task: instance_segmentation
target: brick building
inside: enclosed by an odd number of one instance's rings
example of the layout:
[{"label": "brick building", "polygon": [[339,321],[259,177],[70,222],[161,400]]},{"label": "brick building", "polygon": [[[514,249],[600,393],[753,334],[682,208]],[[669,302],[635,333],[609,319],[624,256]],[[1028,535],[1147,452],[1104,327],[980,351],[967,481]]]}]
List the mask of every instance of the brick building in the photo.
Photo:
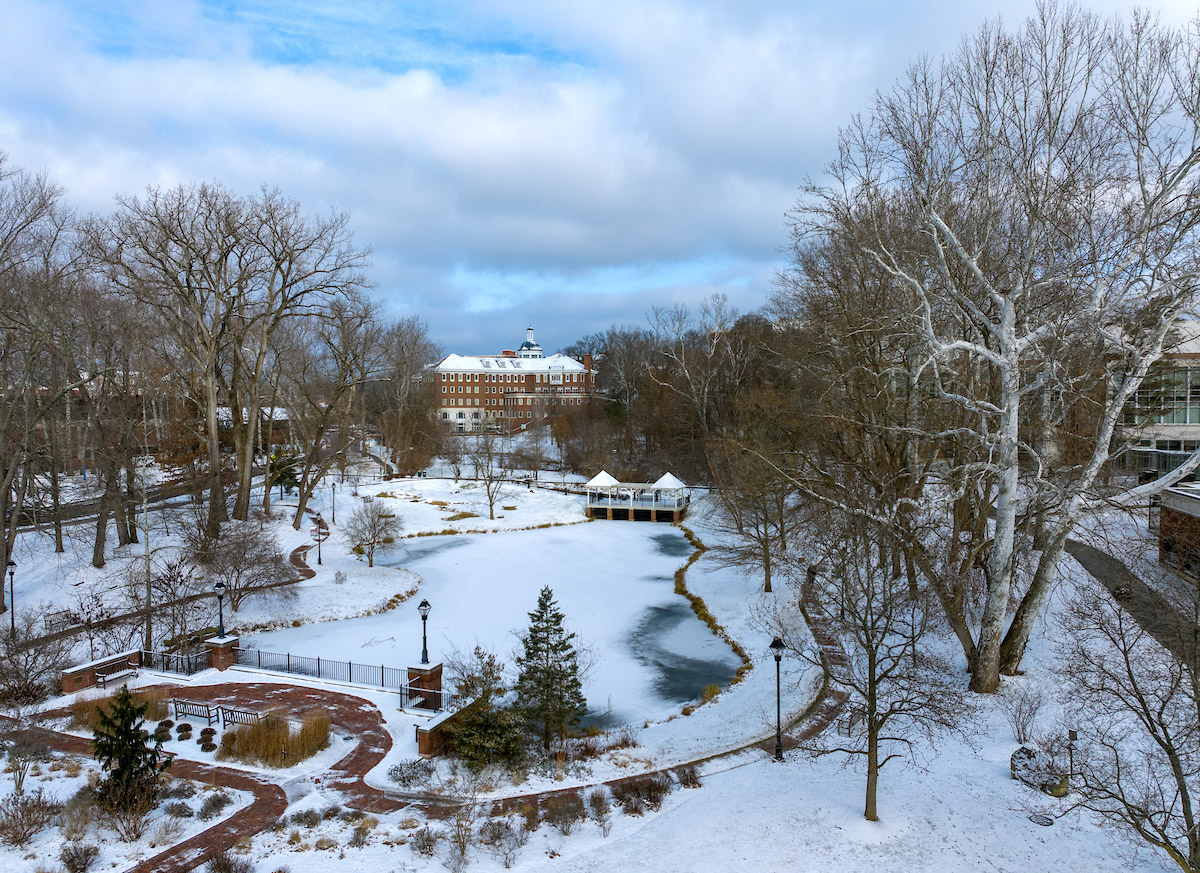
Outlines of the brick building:
[{"label": "brick building", "polygon": [[469,356],[449,355],[433,368],[438,419],[457,432],[497,431],[516,432],[557,415],[578,411],[595,392],[595,375],[590,354],[581,362],[560,353],[545,357],[531,326],[518,350],[505,350],[495,355]]},{"label": "brick building", "polygon": [[1166,489],[1161,496],[1161,501],[1157,511],[1158,529],[1159,559],[1161,564],[1194,584],[1200,583],[1200,485],[1186,484]]}]

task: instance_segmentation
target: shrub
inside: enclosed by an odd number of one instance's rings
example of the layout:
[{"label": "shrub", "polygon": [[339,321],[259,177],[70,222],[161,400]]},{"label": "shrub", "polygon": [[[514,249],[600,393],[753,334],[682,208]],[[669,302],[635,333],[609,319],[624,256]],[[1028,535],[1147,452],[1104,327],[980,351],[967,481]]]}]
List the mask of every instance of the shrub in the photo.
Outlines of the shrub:
[{"label": "shrub", "polygon": [[695,765],[687,765],[675,769],[674,773],[679,782],[680,786],[686,789],[694,789],[702,787],[702,783]]},{"label": "shrub", "polygon": [[1018,743],[1027,744],[1032,738],[1032,729],[1044,702],[1044,694],[1039,690],[1026,682],[998,696],[999,703]]},{"label": "shrub", "polygon": [[337,841],[329,837],[324,836],[317,839],[315,843],[315,848],[318,850],[328,850],[337,848],[338,844]]},{"label": "shrub", "polygon": [[471,518],[475,518],[480,517],[475,513],[466,511],[462,511],[446,518],[445,521],[450,522],[455,522]]},{"label": "shrub", "polygon": [[181,801],[174,801],[164,806],[164,812],[169,816],[173,818],[192,818],[195,814],[192,808],[187,804]]},{"label": "shrub", "polygon": [[156,730],[170,730],[175,724],[172,720],[168,718],[169,719],[163,719],[159,721],[156,727]]},{"label": "shrub", "polygon": [[99,847],[93,844],[67,843],[60,850],[59,858],[67,873],[87,873],[99,854]]},{"label": "shrub", "polygon": [[414,852],[423,856],[431,857],[434,854],[439,837],[439,835],[427,826],[420,828],[413,833],[409,841],[409,844]]},{"label": "shrub", "polygon": [[328,745],[330,728],[329,719],[323,715],[310,716],[304,719],[298,731],[292,731],[286,718],[277,714],[270,714],[253,725],[244,726],[223,733],[217,760],[229,759],[275,767],[291,766],[310,757]]},{"label": "shrub", "polygon": [[291,822],[295,825],[303,826],[310,829],[319,825],[322,819],[321,813],[316,810],[310,809],[294,813],[291,817]]},{"label": "shrub", "polygon": [[431,761],[419,758],[399,762],[387,770],[389,778],[402,787],[410,787],[427,783],[434,773],[435,767]]},{"label": "shrub", "polygon": [[[64,807],[59,816],[58,823],[61,834],[66,841],[72,843],[80,841],[85,837],[94,817],[96,797],[92,790],[84,786]],[[79,798],[82,792],[87,792],[91,796],[80,802]]]},{"label": "shrub", "polygon": [[614,800],[627,815],[640,816],[647,809],[658,810],[671,790],[672,784],[670,777],[659,773],[646,777],[624,781],[613,786],[612,791]]},{"label": "shrub", "polygon": [[0,842],[20,847],[26,845],[36,834],[49,825],[63,806],[46,795],[41,787],[35,791],[22,795],[10,795],[0,801]]},{"label": "shrub", "polygon": [[193,726],[189,723],[185,722],[177,725],[175,729],[177,733],[191,733],[193,730]]},{"label": "shrub", "polygon": [[203,738],[210,738],[216,735],[216,729],[210,726],[201,729],[200,736]]},{"label": "shrub", "polygon": [[209,753],[214,751],[218,748],[215,743],[201,739],[199,742],[201,752]]},{"label": "shrub", "polygon": [[171,733],[169,728],[158,727],[154,732],[152,738],[159,743],[164,743],[171,740]]},{"label": "shrub", "polygon": [[[98,724],[100,713],[109,711],[115,694],[105,696],[76,700],[71,706],[71,723],[73,727],[92,729]],[[135,705],[148,704],[144,717],[151,720],[163,719],[167,715],[168,709],[169,691],[165,689],[145,689],[132,692],[131,696]]]},{"label": "shrub", "polygon": [[611,810],[611,804],[608,796],[603,788],[597,788],[588,794],[587,802],[590,814],[599,824],[608,818]]},{"label": "shrub", "polygon": [[218,791],[206,797],[200,808],[199,815],[200,819],[207,821],[219,815],[225,808],[233,803],[233,798],[227,793]]},{"label": "shrub", "polygon": [[328,821],[338,818],[341,813],[341,806],[334,804],[325,808],[322,813],[322,819]]},{"label": "shrub", "polygon": [[569,836],[573,831],[576,824],[584,819],[586,814],[583,799],[577,792],[570,792],[565,794],[548,797],[545,802],[544,820],[565,836]]},{"label": "shrub", "polygon": [[364,823],[358,825],[354,830],[349,841],[349,845],[356,848],[360,848],[366,845],[369,841],[369,837],[371,829]]},{"label": "shrub", "polygon": [[206,869],[208,873],[253,873],[254,869],[253,865],[248,859],[235,857],[226,850],[210,857]]}]

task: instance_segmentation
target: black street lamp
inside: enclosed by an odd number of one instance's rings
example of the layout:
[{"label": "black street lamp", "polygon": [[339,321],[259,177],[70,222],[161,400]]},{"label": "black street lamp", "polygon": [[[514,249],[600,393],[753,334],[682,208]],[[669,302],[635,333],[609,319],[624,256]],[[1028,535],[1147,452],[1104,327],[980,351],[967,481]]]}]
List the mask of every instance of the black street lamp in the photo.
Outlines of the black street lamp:
[{"label": "black street lamp", "polygon": [[785,645],[781,638],[775,637],[770,645],[776,664],[777,720],[776,743],[775,747],[774,760],[780,762],[784,760],[783,753],[781,723],[781,693],[780,668],[782,655]]},{"label": "black street lamp", "polygon": [[424,665],[429,663],[427,647],[427,620],[431,607],[427,599],[423,599],[417,607],[422,619],[422,652],[420,664]]},{"label": "black street lamp", "polygon": [[331,482],[332,496],[332,509],[331,524],[336,524],[336,482]]},{"label": "black street lamp", "polygon": [[[14,586],[14,577],[15,569],[17,565],[15,561],[10,558],[7,562],[7,566],[10,586],[10,594],[9,598],[10,612],[10,635],[15,638],[15,609]],[[0,581],[1,586],[3,581]],[[0,588],[1,593],[3,588]]]},{"label": "black street lamp", "polygon": [[213,586],[218,599],[219,611],[219,636],[224,639],[225,633],[223,623],[223,599],[226,589],[225,582],[219,581]]},{"label": "black street lamp", "polygon": [[321,552],[322,530],[323,520],[321,515],[318,511],[315,516],[315,527],[318,553],[317,558],[318,565],[322,565]]}]

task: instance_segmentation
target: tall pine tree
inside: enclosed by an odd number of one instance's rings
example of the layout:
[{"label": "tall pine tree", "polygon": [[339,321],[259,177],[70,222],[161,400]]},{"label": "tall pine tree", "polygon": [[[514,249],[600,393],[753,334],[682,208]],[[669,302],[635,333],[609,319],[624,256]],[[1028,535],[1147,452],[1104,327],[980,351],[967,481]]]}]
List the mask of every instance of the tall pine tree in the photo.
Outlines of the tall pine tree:
[{"label": "tall pine tree", "polygon": [[586,711],[586,701],[583,695],[574,633],[567,633],[563,625],[564,616],[554,599],[552,590],[549,586],[542,588],[536,609],[529,613],[530,625],[527,632],[522,636],[523,652],[517,659],[520,674],[515,688],[519,707],[530,730],[540,736],[544,750],[548,751],[554,736],[564,739],[569,731],[579,723]]},{"label": "tall pine tree", "polygon": [[136,701],[124,685],[113,698],[109,706],[102,709],[92,742],[95,755],[107,775],[99,790],[100,802],[110,806],[129,808],[142,804],[152,805],[157,795],[159,776],[171,762],[160,755],[161,743],[148,746],[149,735],[142,727],[149,703]]}]

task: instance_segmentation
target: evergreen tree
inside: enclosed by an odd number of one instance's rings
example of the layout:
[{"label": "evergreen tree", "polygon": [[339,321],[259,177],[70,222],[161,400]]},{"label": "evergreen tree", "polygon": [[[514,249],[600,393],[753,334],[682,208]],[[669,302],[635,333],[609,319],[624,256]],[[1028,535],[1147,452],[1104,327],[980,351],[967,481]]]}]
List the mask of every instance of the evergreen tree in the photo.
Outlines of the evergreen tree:
[{"label": "evergreen tree", "polygon": [[536,609],[529,614],[530,626],[522,638],[523,652],[517,659],[520,674],[515,688],[519,707],[530,730],[540,736],[544,750],[548,751],[553,737],[565,738],[569,730],[577,725],[586,712],[586,701],[583,695],[574,633],[567,633],[563,625],[564,616],[554,600],[552,589],[547,586],[542,589]]},{"label": "evergreen tree", "polygon": [[126,687],[122,687],[113,698],[109,706],[101,710],[92,741],[95,755],[107,775],[99,791],[99,800],[107,806],[127,807],[143,804],[153,799],[157,793],[158,776],[171,763],[160,755],[161,743],[148,745],[149,735],[142,727],[149,704],[136,702]]},{"label": "evergreen tree", "polygon": [[520,759],[524,752],[522,715],[503,703],[507,692],[503,678],[504,666],[500,659],[477,645],[471,657],[458,667],[459,675],[455,684],[457,694],[471,701],[459,717],[446,724],[453,750],[474,772],[494,763],[510,763]]}]

